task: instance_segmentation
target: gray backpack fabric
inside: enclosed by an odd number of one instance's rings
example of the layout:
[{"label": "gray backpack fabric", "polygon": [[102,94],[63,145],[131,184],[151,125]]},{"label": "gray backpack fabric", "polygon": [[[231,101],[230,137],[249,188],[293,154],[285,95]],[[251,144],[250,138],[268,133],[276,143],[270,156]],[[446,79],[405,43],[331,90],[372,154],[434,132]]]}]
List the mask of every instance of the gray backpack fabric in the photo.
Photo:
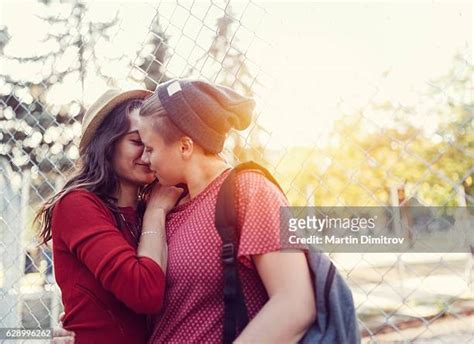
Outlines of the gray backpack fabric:
[{"label": "gray backpack fabric", "polygon": [[361,343],[360,335],[352,294],[350,289],[329,258],[325,254],[318,252],[309,252],[307,256],[309,265],[313,275],[313,283],[315,292],[317,315],[316,321],[310,328],[300,342],[304,344],[315,343],[351,343]]},{"label": "gray backpack fabric", "polygon": [[[307,253],[307,259],[311,270],[316,301],[317,317],[315,321],[300,341],[303,344],[340,344],[357,344],[361,341],[352,294],[350,289],[329,258],[323,253],[311,251]],[[219,190],[216,207],[215,224],[222,241],[222,248],[221,257],[224,273],[224,321],[223,344],[233,343],[238,333],[249,323],[248,315],[238,275],[238,265],[237,256],[239,239],[237,234],[236,221],[236,212],[234,204],[235,180],[237,173],[244,170],[258,170],[281,190],[279,184],[267,170],[254,162],[250,161],[236,166],[229,174]]]}]

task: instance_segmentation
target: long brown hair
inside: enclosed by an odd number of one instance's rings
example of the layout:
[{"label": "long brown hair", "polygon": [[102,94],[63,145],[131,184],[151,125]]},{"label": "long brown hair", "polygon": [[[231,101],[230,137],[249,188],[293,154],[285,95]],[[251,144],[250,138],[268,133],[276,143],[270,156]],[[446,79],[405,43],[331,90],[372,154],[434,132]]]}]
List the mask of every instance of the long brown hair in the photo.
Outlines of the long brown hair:
[{"label": "long brown hair", "polygon": [[[119,181],[112,164],[112,159],[114,152],[116,142],[129,131],[130,127],[129,114],[134,110],[140,108],[143,102],[141,99],[135,99],[123,103],[114,108],[99,127],[93,137],[86,149],[81,154],[77,170],[70,176],[61,190],[49,198],[41,207],[37,213],[34,221],[40,223],[40,230],[39,235],[41,244],[46,244],[52,237],[52,216],[54,208],[58,201],[67,194],[72,191],[79,188],[84,189],[93,193],[103,201],[112,213],[120,229],[124,226],[123,221],[120,216],[120,212],[116,204],[117,200],[113,196],[119,185]],[[140,221],[144,211],[144,203],[140,199],[137,209]]]}]

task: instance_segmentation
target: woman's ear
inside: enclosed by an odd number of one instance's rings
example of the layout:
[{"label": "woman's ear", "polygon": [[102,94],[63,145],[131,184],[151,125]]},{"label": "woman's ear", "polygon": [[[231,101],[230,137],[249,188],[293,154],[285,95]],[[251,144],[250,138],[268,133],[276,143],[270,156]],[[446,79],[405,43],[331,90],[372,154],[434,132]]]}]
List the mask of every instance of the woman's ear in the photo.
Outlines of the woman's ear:
[{"label": "woman's ear", "polygon": [[189,137],[185,136],[181,138],[179,142],[179,148],[182,155],[185,159],[190,158],[194,150],[194,143],[192,139]]}]

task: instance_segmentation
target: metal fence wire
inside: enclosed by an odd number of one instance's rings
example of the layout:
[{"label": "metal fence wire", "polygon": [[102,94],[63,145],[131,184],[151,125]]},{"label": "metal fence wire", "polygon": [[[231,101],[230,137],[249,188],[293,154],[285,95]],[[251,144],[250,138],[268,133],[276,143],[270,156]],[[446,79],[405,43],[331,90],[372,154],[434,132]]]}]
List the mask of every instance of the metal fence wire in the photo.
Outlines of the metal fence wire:
[{"label": "metal fence wire", "polygon": [[[382,79],[374,86],[370,98],[356,110],[346,108],[343,100],[336,106],[340,116],[327,130],[315,130],[312,142],[305,145],[292,145],[279,140],[278,132],[285,129],[272,127],[269,101],[276,80],[263,51],[271,51],[274,47],[265,23],[272,18],[264,2],[246,1],[165,1],[150,4],[140,3],[144,10],[130,21],[124,14],[134,8],[135,4],[125,3],[120,5],[45,1],[34,4],[42,11],[35,17],[46,29],[44,39],[23,56],[9,54],[8,46],[14,41],[7,26],[0,26],[0,44],[2,64],[0,79],[0,321],[1,327],[48,328],[56,326],[62,308],[59,290],[54,281],[51,250],[38,244],[31,221],[38,205],[61,186],[77,160],[82,117],[87,106],[106,87],[145,87],[152,90],[160,83],[175,77],[195,77],[226,85],[258,100],[255,122],[245,132],[231,134],[225,153],[233,163],[252,159],[266,165],[281,183],[292,205],[331,206],[472,206],[474,202],[474,118],[472,49],[460,50],[444,77],[426,80],[426,91],[413,106],[386,97],[390,92]],[[332,253],[332,257],[353,291],[361,331],[364,342],[467,342],[473,339],[474,317],[473,268],[472,253],[415,254],[401,253]],[[106,13],[105,18],[98,18],[97,13]],[[427,123],[426,113],[433,114]],[[130,32],[135,27],[147,28]]]}]

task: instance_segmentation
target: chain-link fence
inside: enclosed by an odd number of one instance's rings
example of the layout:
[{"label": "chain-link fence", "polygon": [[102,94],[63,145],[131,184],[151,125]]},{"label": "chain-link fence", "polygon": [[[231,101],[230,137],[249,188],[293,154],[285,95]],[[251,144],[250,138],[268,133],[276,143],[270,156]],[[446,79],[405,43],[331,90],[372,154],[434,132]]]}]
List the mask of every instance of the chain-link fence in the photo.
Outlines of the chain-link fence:
[{"label": "chain-link fence", "polygon": [[[78,157],[78,142],[84,110],[106,87],[144,87],[153,90],[157,84],[174,77],[196,77],[227,85],[256,98],[258,103],[255,123],[243,133],[233,133],[225,151],[232,162],[256,160],[268,167],[281,183],[292,205],[343,206],[471,206],[474,202],[474,124],[472,38],[466,35],[468,44],[456,53],[446,66],[445,73],[425,79],[411,102],[397,98],[392,81],[398,77],[396,64],[376,77],[364,76],[368,91],[354,94],[357,106],[341,95],[329,108],[319,109],[329,89],[342,87],[342,81],[331,77],[315,82],[298,66],[311,59],[318,64],[318,54],[332,46],[312,46],[311,39],[292,63],[290,56],[295,53],[289,41],[306,33],[288,31],[293,3],[272,4],[249,1],[167,1],[149,4],[68,3],[48,1],[31,3],[31,24],[39,28],[36,33],[28,32],[25,37],[39,38],[31,47],[21,36],[23,31],[10,24],[0,27],[0,48],[3,52],[0,85],[0,191],[0,319],[1,327],[46,328],[55,326],[62,308],[59,291],[54,281],[50,248],[38,247],[31,221],[40,203],[61,186]],[[473,262],[471,253],[407,254],[375,253],[333,253],[332,257],[353,289],[363,341],[384,342],[468,342],[474,338]],[[20,26],[27,9],[11,2],[4,12],[13,13]],[[325,3],[314,12],[314,26],[323,25]],[[385,8],[385,24],[389,27],[394,8]],[[317,37],[331,34],[317,29],[312,34],[316,44],[322,43]],[[286,46],[276,46],[274,38],[287,35]],[[459,13],[469,17],[469,10],[473,9],[467,5]],[[298,103],[301,92],[306,96],[306,104]],[[343,25],[345,18],[340,18],[335,24]],[[299,132],[299,127],[312,129]],[[325,84],[329,79],[337,85]]]}]

